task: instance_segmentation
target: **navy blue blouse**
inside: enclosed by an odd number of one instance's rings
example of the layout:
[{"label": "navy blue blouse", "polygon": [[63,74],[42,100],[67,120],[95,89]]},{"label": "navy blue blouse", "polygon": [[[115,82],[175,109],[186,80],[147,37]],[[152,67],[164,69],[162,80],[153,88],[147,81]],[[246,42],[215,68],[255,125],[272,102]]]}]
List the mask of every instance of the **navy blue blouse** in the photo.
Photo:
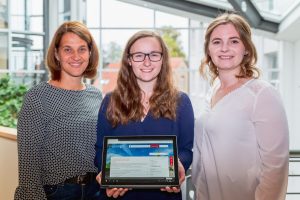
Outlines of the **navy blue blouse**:
[{"label": "navy blue blouse", "polygon": [[[97,141],[95,147],[96,151],[95,164],[98,168],[99,172],[101,171],[103,136],[125,135],[176,135],[178,144],[178,156],[186,171],[192,163],[192,152],[194,133],[194,114],[190,99],[186,94],[181,92],[180,95],[180,99],[177,107],[176,120],[172,120],[161,117],[156,119],[149,112],[143,121],[132,121],[125,125],[119,125],[113,128],[108,120],[106,116],[106,112],[110,97],[110,95],[106,95],[101,105],[98,117],[97,130]],[[174,193],[162,192],[158,189],[134,189],[127,192],[121,199],[127,200],[132,199],[166,200],[175,199],[181,199],[181,193]],[[101,199],[108,199],[105,194],[105,190],[101,190]]]}]

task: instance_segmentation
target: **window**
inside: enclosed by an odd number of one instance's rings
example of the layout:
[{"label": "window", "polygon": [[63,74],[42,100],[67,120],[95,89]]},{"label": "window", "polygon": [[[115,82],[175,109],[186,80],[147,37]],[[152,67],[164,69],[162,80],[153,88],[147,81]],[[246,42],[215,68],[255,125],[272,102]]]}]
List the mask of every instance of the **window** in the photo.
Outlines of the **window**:
[{"label": "window", "polygon": [[7,69],[8,63],[8,38],[7,33],[0,33],[0,69]]},{"label": "window", "polygon": [[41,36],[22,34],[13,34],[13,41],[12,62],[12,68],[15,70],[26,70],[31,71],[36,70],[40,70],[43,58],[43,37]]},{"label": "window", "polygon": [[11,0],[11,4],[15,8],[11,9],[11,18],[12,22],[11,25],[11,29],[15,31],[26,31],[39,32],[43,32],[43,0]]},{"label": "window", "polygon": [[8,12],[7,5],[7,0],[0,0],[0,28],[7,28],[8,26],[8,14],[7,10]]},{"label": "window", "polygon": [[71,18],[71,0],[59,0],[59,23],[61,23],[65,21],[69,21]]},{"label": "window", "polygon": [[11,0],[10,5],[12,6],[11,13],[11,25],[9,28],[11,33],[10,35],[11,39],[8,39],[10,48],[10,60],[8,68],[11,74],[11,76],[16,82],[28,84],[28,86],[32,86],[41,81],[41,80],[45,74],[44,65],[44,35],[45,37],[44,29],[44,0]]},{"label": "window", "polygon": [[[114,0],[102,0],[102,8],[100,12],[101,13],[102,13],[101,17],[102,21],[101,22],[103,27],[129,27],[133,28],[146,27],[153,25],[153,10],[130,4]],[[93,12],[89,14],[93,15]]]},{"label": "window", "polygon": [[267,72],[268,80],[274,87],[278,89],[279,88],[280,78],[280,71],[278,66],[277,57],[277,53],[271,53],[266,55],[267,66],[268,66]]}]

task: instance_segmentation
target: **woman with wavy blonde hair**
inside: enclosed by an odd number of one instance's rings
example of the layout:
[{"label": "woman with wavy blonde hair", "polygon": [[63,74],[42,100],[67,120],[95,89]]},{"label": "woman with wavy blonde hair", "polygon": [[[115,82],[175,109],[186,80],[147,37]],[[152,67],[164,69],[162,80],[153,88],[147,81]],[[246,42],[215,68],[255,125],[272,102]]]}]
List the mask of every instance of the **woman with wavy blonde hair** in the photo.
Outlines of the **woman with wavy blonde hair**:
[{"label": "woman with wavy blonde hair", "polygon": [[280,96],[274,87],[265,81],[258,79],[259,75],[256,65],[257,58],[256,50],[251,38],[251,28],[247,21],[238,14],[230,13],[225,13],[214,19],[207,29],[204,43],[205,56],[201,66],[202,74],[209,73],[211,79],[211,83],[215,83],[207,97],[205,112],[201,113],[201,117],[195,121],[195,136],[193,152],[192,179],[196,189],[196,200],[202,200],[281,200],[285,199],[287,185],[289,153],[288,125],[283,104]]},{"label": "woman with wavy blonde hair", "polygon": [[[192,151],[194,124],[194,118],[192,106],[189,97],[184,93],[179,91],[174,87],[172,79],[172,72],[169,61],[169,56],[167,47],[160,35],[151,31],[140,31],[133,35],[128,41],[123,54],[121,68],[118,75],[117,86],[114,91],[106,96],[102,103],[99,114],[97,130],[96,157],[95,162],[101,172],[102,148],[103,137],[107,135],[176,135],[178,140],[179,154],[179,172],[180,182],[184,181],[185,172],[191,164],[192,158]],[[101,193],[102,200],[111,197],[125,196],[121,199],[181,199],[180,189],[175,187],[171,188],[167,187],[160,190],[129,190],[127,188],[117,189],[108,189]]]}]

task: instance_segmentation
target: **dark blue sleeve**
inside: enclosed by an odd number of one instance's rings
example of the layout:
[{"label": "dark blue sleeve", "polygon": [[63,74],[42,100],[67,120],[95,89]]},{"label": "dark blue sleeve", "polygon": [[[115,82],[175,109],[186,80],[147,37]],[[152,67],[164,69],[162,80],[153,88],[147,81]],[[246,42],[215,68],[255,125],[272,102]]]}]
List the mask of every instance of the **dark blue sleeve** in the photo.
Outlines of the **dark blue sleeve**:
[{"label": "dark blue sleeve", "polygon": [[194,135],[194,114],[191,102],[189,98],[186,93],[181,93],[181,94],[178,106],[177,116],[178,130],[179,130],[178,137],[178,150],[179,148],[178,156],[186,171],[190,166],[192,162],[193,154],[192,152]]},{"label": "dark blue sleeve", "polygon": [[97,129],[97,140],[95,146],[95,150],[96,152],[94,162],[95,166],[98,168],[98,172],[102,171],[101,170],[102,162],[103,139],[105,135],[110,135],[110,133],[112,129],[112,127],[106,116],[106,112],[110,98],[108,97],[111,95],[106,95],[101,104],[100,109],[98,114]]}]

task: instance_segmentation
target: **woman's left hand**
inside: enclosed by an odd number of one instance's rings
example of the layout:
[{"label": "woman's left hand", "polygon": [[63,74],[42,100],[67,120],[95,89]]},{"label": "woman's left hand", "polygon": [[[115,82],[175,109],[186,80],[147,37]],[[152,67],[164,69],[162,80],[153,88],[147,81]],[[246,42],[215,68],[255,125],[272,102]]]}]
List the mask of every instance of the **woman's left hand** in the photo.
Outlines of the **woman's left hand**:
[{"label": "woman's left hand", "polygon": [[176,193],[180,192],[180,185],[184,182],[185,178],[185,170],[180,160],[178,158],[178,168],[179,182],[179,186],[177,187],[169,187],[161,188],[161,191],[166,191],[172,193],[172,192]]}]

